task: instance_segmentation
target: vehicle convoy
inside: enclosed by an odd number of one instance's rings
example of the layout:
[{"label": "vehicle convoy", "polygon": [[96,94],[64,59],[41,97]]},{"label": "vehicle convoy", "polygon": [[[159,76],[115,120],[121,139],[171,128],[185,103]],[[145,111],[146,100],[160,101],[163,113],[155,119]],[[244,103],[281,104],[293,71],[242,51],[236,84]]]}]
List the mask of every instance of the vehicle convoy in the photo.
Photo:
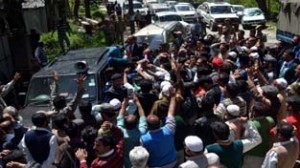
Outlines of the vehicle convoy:
[{"label": "vehicle convoy", "polygon": [[276,37],[277,40],[286,42],[291,43],[294,36],[296,35],[300,35],[300,16],[299,18],[300,12],[300,1],[290,0],[282,0],[280,1],[281,5],[281,8],[277,18],[278,18],[277,24]]},{"label": "vehicle convoy", "polygon": [[224,23],[227,21],[229,21],[231,25],[235,26],[236,29],[238,29],[240,23],[240,19],[234,11],[232,5],[228,3],[224,2],[219,2],[213,3],[209,2],[205,2],[198,6],[197,11],[200,16],[201,17],[202,17],[203,22],[205,22],[207,26],[209,26],[212,31],[214,31],[216,30],[218,25],[226,24]]},{"label": "vehicle convoy", "polygon": [[255,8],[245,8],[244,11],[242,18],[242,25],[244,29],[250,28],[259,25],[265,26],[266,22],[266,20],[264,14],[260,8],[259,8],[253,7]]},{"label": "vehicle convoy", "polygon": [[[67,101],[71,101],[75,95],[77,90],[77,83],[73,80],[77,77],[79,70],[86,70],[85,90],[86,90],[81,99],[87,100],[93,104],[99,103],[102,98],[101,95],[103,87],[105,83],[104,71],[108,64],[108,58],[112,52],[113,47],[110,48],[98,48],[82,49],[73,51],[69,51],[66,55],[63,55],[58,57],[32,76],[26,96],[25,104],[22,110],[21,114],[23,118],[25,125],[31,125],[31,115],[37,111],[41,110],[46,111],[50,110],[51,107],[50,102],[50,86],[53,80],[52,74],[55,70],[59,76],[58,87],[57,94],[65,96]],[[74,115],[79,114],[77,111]]]}]

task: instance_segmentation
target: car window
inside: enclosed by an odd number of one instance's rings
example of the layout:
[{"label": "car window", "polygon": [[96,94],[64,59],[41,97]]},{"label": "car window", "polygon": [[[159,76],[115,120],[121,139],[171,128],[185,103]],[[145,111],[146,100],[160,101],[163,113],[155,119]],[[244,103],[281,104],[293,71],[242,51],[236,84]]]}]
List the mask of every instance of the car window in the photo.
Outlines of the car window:
[{"label": "car window", "polygon": [[245,9],[244,12],[245,15],[250,16],[261,15],[262,13],[263,12],[259,9]]},{"label": "car window", "polygon": [[158,9],[154,9],[155,14],[156,13],[159,12],[170,11],[170,9],[168,8],[156,8]]},{"label": "car window", "polygon": [[177,11],[193,11],[193,9],[189,6],[176,6]]},{"label": "car window", "polygon": [[233,11],[241,11],[242,12],[244,10],[243,7],[236,6],[232,8],[235,10]]},{"label": "car window", "polygon": [[210,10],[212,14],[219,14],[232,13],[232,7],[230,6],[211,6]]},{"label": "car window", "polygon": [[167,21],[182,21],[182,20],[181,16],[177,15],[167,15],[165,16],[161,16],[159,20],[162,22]]},{"label": "car window", "polygon": [[[133,4],[133,9],[138,9],[143,8],[142,5],[143,4],[135,3],[137,4]],[[129,9],[129,4],[125,4],[124,7],[124,9]]]},{"label": "car window", "polygon": [[[50,100],[50,86],[52,82],[52,77],[44,77],[42,78],[36,78],[32,79],[31,84],[31,85],[28,92],[27,93],[28,95],[27,104],[34,102],[37,102]],[[75,75],[71,75],[69,76],[62,76],[59,78],[57,91],[58,95],[60,95],[65,96],[67,100],[71,100],[75,96],[77,89],[77,85],[75,81],[76,76]],[[82,98],[86,98],[90,100],[95,100],[96,98],[96,83],[94,75],[88,75],[85,82],[85,86],[84,86],[86,90],[85,93]]]}]

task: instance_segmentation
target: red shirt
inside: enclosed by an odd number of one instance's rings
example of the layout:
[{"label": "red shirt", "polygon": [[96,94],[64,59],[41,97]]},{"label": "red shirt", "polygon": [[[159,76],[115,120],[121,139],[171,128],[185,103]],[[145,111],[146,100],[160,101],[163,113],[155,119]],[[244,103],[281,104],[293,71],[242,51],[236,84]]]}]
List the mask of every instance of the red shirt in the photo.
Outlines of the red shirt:
[{"label": "red shirt", "polygon": [[[123,156],[124,150],[124,146],[123,133],[118,127],[114,126],[112,126],[111,130],[115,136],[118,140],[115,150],[113,154],[107,157],[98,157],[92,161],[91,168],[123,168],[123,161],[124,157]],[[80,168],[88,168],[86,162],[81,162],[80,164]]]}]

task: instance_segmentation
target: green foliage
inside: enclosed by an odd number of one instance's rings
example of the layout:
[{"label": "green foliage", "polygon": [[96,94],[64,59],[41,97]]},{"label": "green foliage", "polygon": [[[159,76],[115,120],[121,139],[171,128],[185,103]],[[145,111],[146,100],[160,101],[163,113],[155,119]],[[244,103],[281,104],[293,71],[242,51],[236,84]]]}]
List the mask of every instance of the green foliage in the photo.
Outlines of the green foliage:
[{"label": "green foliage", "polygon": [[[96,32],[91,36],[88,35],[81,31],[79,31],[80,27],[72,23],[71,22],[70,26],[72,30],[70,37],[69,35],[70,45],[71,43],[70,49],[76,49],[83,48],[96,47],[103,46],[105,45],[105,41],[104,34],[101,32]],[[46,54],[50,60],[52,60],[60,54],[61,50],[58,40],[56,31],[52,36],[52,32],[48,33],[46,33],[41,35],[41,41],[44,42],[45,46],[45,50]]]}]

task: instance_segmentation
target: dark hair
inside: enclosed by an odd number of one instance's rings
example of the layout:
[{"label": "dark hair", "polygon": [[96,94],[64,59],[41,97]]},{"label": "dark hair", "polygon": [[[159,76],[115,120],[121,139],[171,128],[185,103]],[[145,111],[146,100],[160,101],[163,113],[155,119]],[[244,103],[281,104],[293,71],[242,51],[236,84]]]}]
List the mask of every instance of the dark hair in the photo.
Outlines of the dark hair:
[{"label": "dark hair", "polygon": [[292,106],[293,110],[293,112],[299,112],[300,110],[300,98],[297,96],[291,96],[287,97],[287,101],[286,99],[288,105]]},{"label": "dark hair", "polygon": [[216,122],[211,123],[211,125],[210,125],[212,129],[214,135],[217,141],[218,140],[228,140],[230,131],[229,128],[229,126],[223,122],[219,121],[214,121]]},{"label": "dark hair", "polygon": [[285,122],[281,121],[277,126],[277,133],[279,133],[285,140],[289,140],[293,135],[293,133],[294,129],[292,124]]},{"label": "dark hair", "polygon": [[66,108],[66,100],[64,96],[56,96],[53,101],[53,104],[56,110],[57,108],[59,110],[64,108],[65,106]]},{"label": "dark hair", "polygon": [[249,56],[245,55],[241,55],[239,59],[240,63],[245,65],[249,65],[250,60]]},{"label": "dark hair", "polygon": [[141,90],[143,93],[147,93],[151,91],[153,87],[152,81],[148,79],[142,79],[144,80],[140,81],[140,86]]},{"label": "dark hair", "polygon": [[223,85],[229,84],[228,83],[230,78],[228,73],[225,73],[223,72],[219,74],[218,77],[218,82],[222,84]]},{"label": "dark hair", "polygon": [[116,143],[115,141],[115,137],[112,135],[111,134],[107,135],[99,136],[94,140],[99,142],[100,140],[104,146],[110,146],[111,149],[115,148]]},{"label": "dark hair", "polygon": [[213,80],[209,77],[207,76],[203,76],[199,78],[195,84],[197,88],[198,87],[206,83],[209,84],[213,84]]},{"label": "dark hair", "polygon": [[200,75],[207,75],[211,74],[212,70],[210,68],[206,67],[199,67],[197,71],[198,78],[199,76]]},{"label": "dark hair", "polygon": [[288,49],[284,52],[293,58],[295,58],[295,53],[292,49]]},{"label": "dark hair", "polygon": [[271,110],[269,106],[262,102],[255,102],[253,107],[253,111],[254,111],[256,117],[262,116],[266,116],[266,114],[268,114],[270,110]]},{"label": "dark hair", "polygon": [[34,113],[32,116],[32,123],[37,127],[41,127],[45,126],[45,125],[48,121],[48,119],[46,115],[47,114],[45,114],[41,112],[36,112],[38,113]]},{"label": "dark hair", "polygon": [[52,117],[52,123],[54,128],[58,128],[59,129],[64,130],[66,129],[66,125],[68,122],[68,120],[66,116],[64,115],[66,114],[60,113],[56,114]]},{"label": "dark hair", "polygon": [[245,31],[244,30],[240,30],[237,32],[239,32],[243,35],[245,35]]},{"label": "dark hair", "polygon": [[239,93],[239,91],[237,85],[234,83],[228,83],[226,86],[226,90],[230,97],[236,97]]},{"label": "dark hair", "polygon": [[131,130],[135,129],[137,125],[138,122],[136,117],[133,121],[132,117],[130,121],[128,117],[129,116],[125,117],[124,124],[126,129]]},{"label": "dark hair", "polygon": [[84,142],[91,144],[93,143],[97,136],[97,131],[94,127],[90,126],[86,126],[81,132],[81,136]]},{"label": "dark hair", "polygon": [[81,100],[78,106],[80,112],[86,114],[87,115],[91,114],[92,106],[92,105],[89,101],[83,100]]},{"label": "dark hair", "polygon": [[241,80],[236,80],[236,83],[238,87],[240,92],[244,92],[248,90],[249,89],[248,86],[248,82],[247,84],[246,80],[239,79]]},{"label": "dark hair", "polygon": [[232,65],[228,63],[225,63],[221,65],[219,69],[220,72],[224,72],[228,74],[230,74],[230,73],[232,69]]},{"label": "dark hair", "polygon": [[213,109],[215,102],[213,97],[211,96],[204,96],[204,97],[201,101],[201,111],[205,113],[203,114],[209,113],[213,111]]}]

